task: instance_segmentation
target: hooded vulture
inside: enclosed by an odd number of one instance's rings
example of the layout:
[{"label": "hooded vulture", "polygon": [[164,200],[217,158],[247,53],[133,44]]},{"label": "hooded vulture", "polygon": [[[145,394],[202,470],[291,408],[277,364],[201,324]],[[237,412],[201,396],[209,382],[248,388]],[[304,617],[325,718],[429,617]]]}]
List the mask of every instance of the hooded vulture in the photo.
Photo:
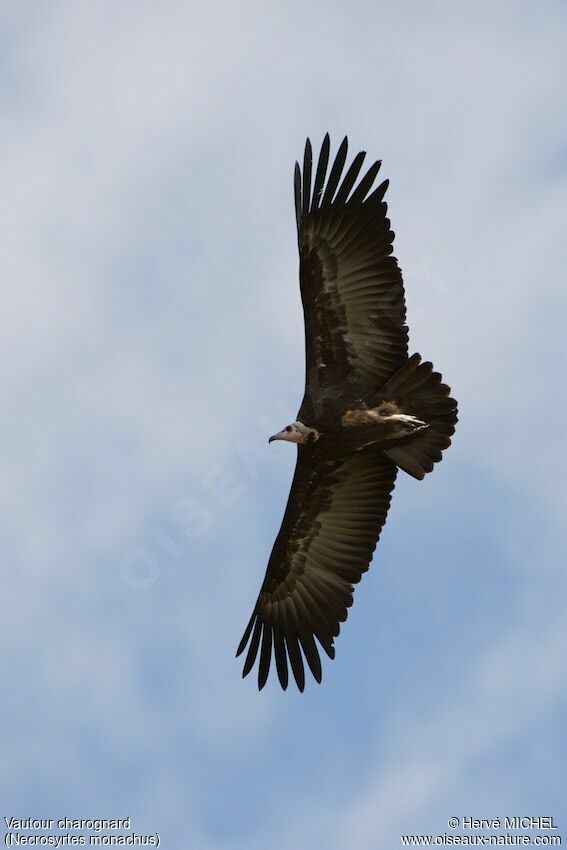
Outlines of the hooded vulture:
[{"label": "hooded vulture", "polygon": [[408,333],[402,276],[392,248],[393,236],[384,199],[388,180],[373,188],[381,163],[377,160],[360,179],[365,152],[358,153],[346,169],[348,138],[343,141],[329,169],[330,140],[326,134],[314,169],[311,142],[306,141],[302,170],[296,162],[294,184],[299,256],[300,289],[304,314],[306,366],[304,396],[296,420],[268,439],[297,443],[297,463],[281,528],[276,537],[258,599],[237,651],[238,656],[248,647],[242,676],[249,674],[258,657],[258,688],[265,686],[273,657],[282,689],[288,686],[289,667],[300,691],[304,691],[306,662],[317,683],[321,681],[320,646],[332,660],[335,653],[334,641],[353,601],[354,586],[368,568],[387,514],[398,469],[422,480],[450,444],[457,417],[457,404],[430,362],[423,362],[419,354],[408,355]]}]

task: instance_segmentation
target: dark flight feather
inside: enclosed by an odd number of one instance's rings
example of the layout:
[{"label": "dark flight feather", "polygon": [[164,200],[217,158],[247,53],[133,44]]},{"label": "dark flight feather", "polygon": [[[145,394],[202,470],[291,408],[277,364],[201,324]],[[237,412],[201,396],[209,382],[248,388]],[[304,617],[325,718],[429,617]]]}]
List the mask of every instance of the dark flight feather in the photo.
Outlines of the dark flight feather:
[{"label": "dark flight feather", "polygon": [[330,142],[329,135],[326,134],[323,141],[318,162],[313,190],[313,196],[311,206],[311,212],[315,212],[318,208],[324,184],[330,149]]},{"label": "dark flight feather", "polygon": [[365,152],[358,152],[347,172],[335,199],[335,205],[337,209],[346,203],[348,196],[354,185],[362,167],[366,154]]},{"label": "dark flight feather", "polygon": [[312,150],[310,141],[308,138],[307,140],[304,153],[303,168],[302,201],[302,210],[304,216],[308,214],[310,206],[311,196],[311,185],[312,163]]},{"label": "dark flight feather", "polygon": [[329,207],[338,186],[344,164],[346,159],[348,147],[348,141],[346,136],[340,147],[330,172],[325,190],[320,207],[322,209]]}]

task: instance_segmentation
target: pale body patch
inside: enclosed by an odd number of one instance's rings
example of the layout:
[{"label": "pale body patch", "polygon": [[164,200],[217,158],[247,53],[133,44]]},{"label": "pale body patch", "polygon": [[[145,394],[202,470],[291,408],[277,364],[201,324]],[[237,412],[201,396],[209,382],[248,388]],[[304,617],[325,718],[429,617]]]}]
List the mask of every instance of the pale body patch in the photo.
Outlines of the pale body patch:
[{"label": "pale body patch", "polygon": [[385,401],[377,407],[369,409],[355,409],[346,411],[341,418],[341,424],[345,427],[357,427],[375,424],[382,422],[385,418],[399,413],[399,409],[395,402]]}]

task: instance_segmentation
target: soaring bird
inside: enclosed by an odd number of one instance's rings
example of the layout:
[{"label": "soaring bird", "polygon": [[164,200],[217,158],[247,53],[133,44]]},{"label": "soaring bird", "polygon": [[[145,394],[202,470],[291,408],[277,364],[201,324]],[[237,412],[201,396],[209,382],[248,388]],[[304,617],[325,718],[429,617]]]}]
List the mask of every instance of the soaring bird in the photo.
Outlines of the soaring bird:
[{"label": "soaring bird", "polygon": [[306,140],[302,169],[295,163],[294,188],[300,266],[299,273],[305,330],[306,374],[304,396],[296,420],[268,439],[297,443],[297,462],[283,521],[272,550],[258,599],[237,651],[237,657],[248,647],[242,676],[251,672],[259,652],[258,688],[264,688],[273,656],[282,689],[288,686],[288,661],[300,692],[305,688],[305,660],[318,683],[323,673],[318,646],[334,659],[334,641],[353,601],[354,586],[367,571],[387,515],[398,468],[420,480],[441,460],[457,421],[457,403],[430,362],[423,362],[419,354],[408,355],[408,333],[402,275],[392,248],[394,238],[384,200],[388,180],[372,189],[382,162],[374,162],[359,181],[365,151],[357,154],[344,174],[348,143],[345,137],[329,170],[330,139],[325,135],[314,174],[311,142]]}]

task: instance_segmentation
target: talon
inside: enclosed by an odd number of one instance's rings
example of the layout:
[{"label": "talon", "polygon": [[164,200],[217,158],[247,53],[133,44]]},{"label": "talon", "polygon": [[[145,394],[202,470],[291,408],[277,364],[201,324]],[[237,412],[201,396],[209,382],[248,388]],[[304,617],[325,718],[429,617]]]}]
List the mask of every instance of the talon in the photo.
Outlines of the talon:
[{"label": "talon", "polygon": [[411,415],[405,414],[396,414],[383,418],[391,421],[399,423],[401,427],[399,432],[394,436],[402,436],[405,434],[409,434],[429,428],[429,425],[425,422]]}]

